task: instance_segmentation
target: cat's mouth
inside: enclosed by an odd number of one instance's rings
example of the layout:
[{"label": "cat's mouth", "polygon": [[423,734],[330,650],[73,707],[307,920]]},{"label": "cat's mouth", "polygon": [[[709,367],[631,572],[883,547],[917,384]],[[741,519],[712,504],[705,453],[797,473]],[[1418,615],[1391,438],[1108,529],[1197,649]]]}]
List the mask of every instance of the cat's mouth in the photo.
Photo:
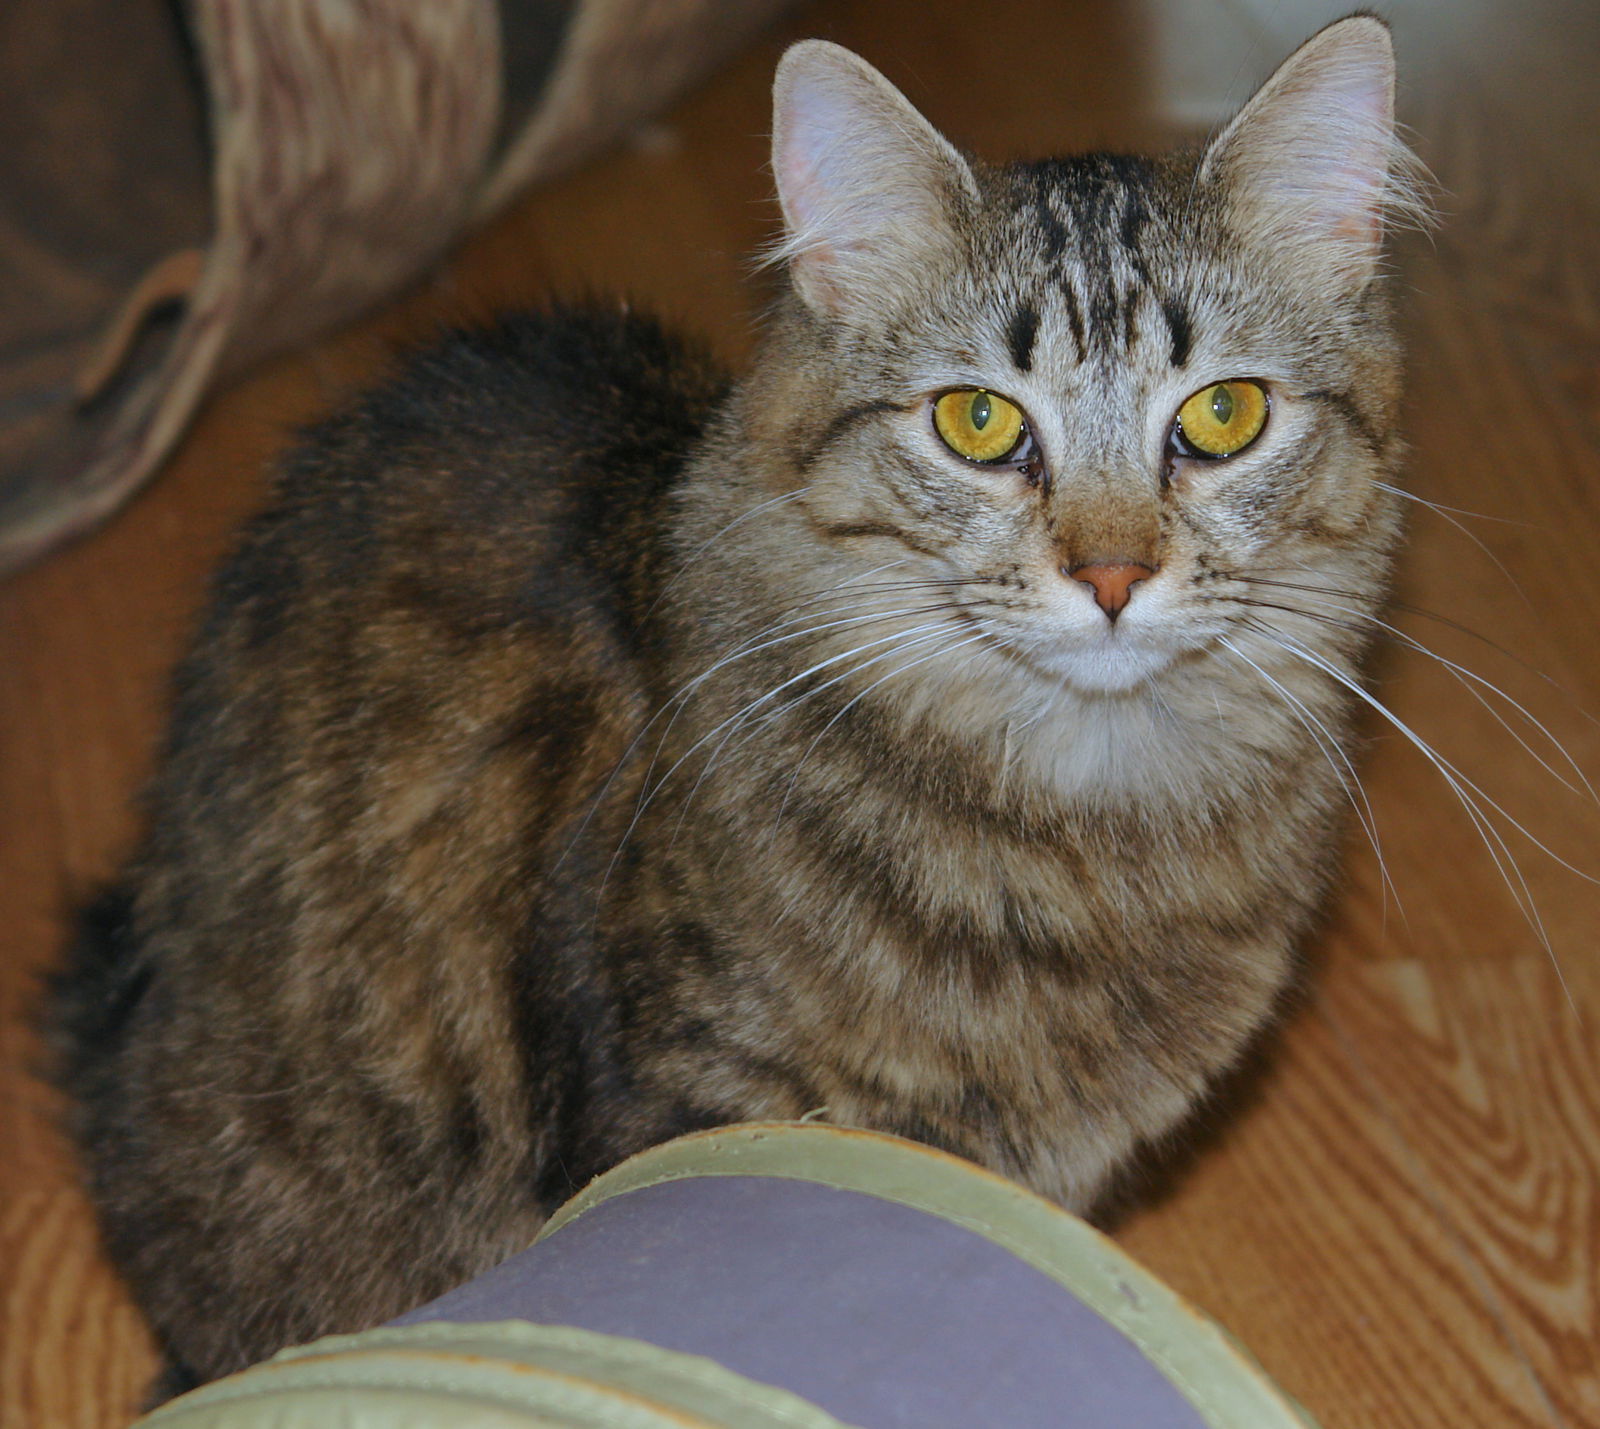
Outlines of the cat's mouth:
[{"label": "cat's mouth", "polygon": [[993,632],[1001,649],[1035,676],[1053,685],[1067,685],[1081,695],[1115,695],[1130,692],[1179,662],[1202,653],[1190,641],[1167,637],[1160,633],[1126,628],[1117,623],[1094,635],[1030,632],[1018,639],[1018,632]]},{"label": "cat's mouth", "polygon": [[1113,626],[1097,643],[1056,651],[1050,661],[1051,672],[1083,694],[1119,694],[1132,690],[1169,668],[1184,651],[1175,647],[1169,648],[1119,634]]}]

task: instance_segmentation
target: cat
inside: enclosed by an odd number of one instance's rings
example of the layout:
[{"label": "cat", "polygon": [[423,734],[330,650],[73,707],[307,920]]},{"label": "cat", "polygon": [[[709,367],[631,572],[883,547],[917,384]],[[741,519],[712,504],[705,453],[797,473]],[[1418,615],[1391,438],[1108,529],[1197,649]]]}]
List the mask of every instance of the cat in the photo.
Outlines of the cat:
[{"label": "cat", "polygon": [[[118,883],[91,909],[54,993],[55,1037],[107,1243],[174,1362],[196,1381],[232,1371],[286,1344],[384,1321],[523,1248],[555,1205],[620,1158],[680,1132],[738,1120],[821,1115],[946,1147],[1086,1213],[1135,1151],[1166,1136],[1271,1020],[1326,889],[1350,796],[1353,690],[1399,540],[1399,354],[1382,267],[1383,230],[1418,204],[1392,123],[1393,55],[1383,23],[1356,15],[1313,36],[1204,147],[1151,160],[1105,154],[992,167],[964,157],[864,60],[821,40],[791,47],[775,78],[773,161],[785,230],[771,257],[780,287],[749,375],[735,384],[700,349],[625,308],[560,307],[453,334],[303,440],[217,578],[148,798],[148,831]],[[1292,599],[1294,584],[1343,591],[1350,620],[1314,620]]]}]

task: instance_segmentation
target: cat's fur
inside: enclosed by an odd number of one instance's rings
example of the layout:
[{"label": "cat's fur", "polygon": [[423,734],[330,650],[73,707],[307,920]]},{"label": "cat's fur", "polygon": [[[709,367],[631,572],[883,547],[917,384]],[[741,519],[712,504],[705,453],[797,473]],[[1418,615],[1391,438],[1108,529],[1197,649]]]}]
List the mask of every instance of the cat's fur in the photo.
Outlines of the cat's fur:
[{"label": "cat's fur", "polygon": [[[1358,17],[1311,40],[1204,152],[1157,160],[1102,156],[992,168],[964,160],[860,60],[816,41],[791,50],[778,76],[775,148],[789,278],[749,377],[733,388],[701,354],[623,312],[560,311],[454,337],[309,437],[219,577],[149,800],[150,832],[118,888],[94,911],[56,1000],[70,1086],[110,1246],[173,1354],[202,1377],[233,1369],[285,1343],[384,1320],[519,1249],[573,1188],[629,1152],[692,1127],[816,1112],[949,1147],[1083,1210],[1134,1148],[1171,1128],[1269,1017],[1328,877],[1339,826],[1350,712],[1339,685],[1283,642],[1353,675],[1362,624],[1304,620],[1253,580],[1284,576],[1380,600],[1394,543],[1398,355],[1377,270],[1381,217],[1394,192],[1388,34]],[[968,385],[1007,394],[1027,411],[1042,461],[1030,470],[975,468],[943,448],[929,421],[929,395]],[[1172,414],[1199,387],[1236,376],[1269,382],[1273,411],[1259,443],[1221,463],[1173,455]],[[1153,568],[1114,622],[1074,571],[1111,560]]]}]

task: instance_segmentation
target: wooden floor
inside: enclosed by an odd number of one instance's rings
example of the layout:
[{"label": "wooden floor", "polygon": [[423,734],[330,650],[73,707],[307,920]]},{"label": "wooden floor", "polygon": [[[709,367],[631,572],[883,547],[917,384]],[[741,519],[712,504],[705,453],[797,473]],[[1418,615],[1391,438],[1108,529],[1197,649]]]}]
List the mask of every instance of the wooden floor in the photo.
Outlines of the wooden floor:
[{"label": "wooden floor", "polygon": [[[1396,721],[1372,720],[1366,775],[1392,891],[1371,848],[1352,837],[1349,880],[1314,948],[1315,981],[1253,1078],[1151,1203],[1117,1229],[1125,1246],[1231,1329],[1326,1428],[1600,1426],[1600,889],[1600,816],[1563,753],[1477,677],[1505,689],[1599,782],[1600,774],[1600,86],[1600,7],[1549,0],[1392,0],[1403,73],[1402,111],[1444,191],[1445,224],[1433,240],[1406,239],[1399,254],[1414,356],[1412,486],[1419,503],[1394,623],[1403,634],[1380,660],[1377,689]],[[913,0],[814,4],[626,152],[534,196],[469,244],[432,284],[358,329],[262,372],[213,404],[156,489],[108,530],[0,590],[0,1425],[97,1426],[125,1423],[154,1361],[137,1313],[103,1262],[50,1096],[27,1070],[37,1050],[24,1021],[36,975],[56,954],[64,902],[110,871],[134,829],[130,800],[147,769],[166,677],[226,531],[258,499],[260,470],[286,433],[374,371],[388,343],[448,317],[577,289],[622,289],[743,353],[756,300],[744,264],[772,221],[763,139],[770,70],[784,39],[817,32],[862,50],[959,142],[993,158],[1119,144],[1216,122],[1300,38],[1344,7],[1307,0],[993,0],[980,7]],[[1403,721],[1481,791],[1543,929],[1536,931],[1448,782],[1401,731]]]}]

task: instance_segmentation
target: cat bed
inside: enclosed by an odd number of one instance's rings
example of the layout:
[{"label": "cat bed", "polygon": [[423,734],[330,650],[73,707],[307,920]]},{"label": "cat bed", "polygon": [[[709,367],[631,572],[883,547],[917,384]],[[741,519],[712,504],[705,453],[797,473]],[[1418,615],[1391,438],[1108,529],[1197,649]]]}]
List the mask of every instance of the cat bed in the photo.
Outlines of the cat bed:
[{"label": "cat bed", "polygon": [[179,440],[207,392],[258,360],[317,336],[415,279],[468,228],[489,218],[526,186],[575,165],[673,100],[762,28],[790,0],[365,0],[281,0],[268,6],[231,0],[8,0],[0,24],[0,133],[9,159],[0,179],[0,575],[96,525],[140,487]]},{"label": "cat bed", "polygon": [[888,1136],[815,1124],[758,1124],[696,1134],[640,1154],[599,1178],[551,1219],[532,1248],[466,1285],[378,1330],[320,1340],[177,1399],[140,1422],[150,1429],[262,1429],[336,1422],[354,1429],[414,1426],[760,1429],[978,1429],[1311,1429],[1311,1423],[1227,1336],[1087,1225],[1027,1191],[952,1156]]}]

